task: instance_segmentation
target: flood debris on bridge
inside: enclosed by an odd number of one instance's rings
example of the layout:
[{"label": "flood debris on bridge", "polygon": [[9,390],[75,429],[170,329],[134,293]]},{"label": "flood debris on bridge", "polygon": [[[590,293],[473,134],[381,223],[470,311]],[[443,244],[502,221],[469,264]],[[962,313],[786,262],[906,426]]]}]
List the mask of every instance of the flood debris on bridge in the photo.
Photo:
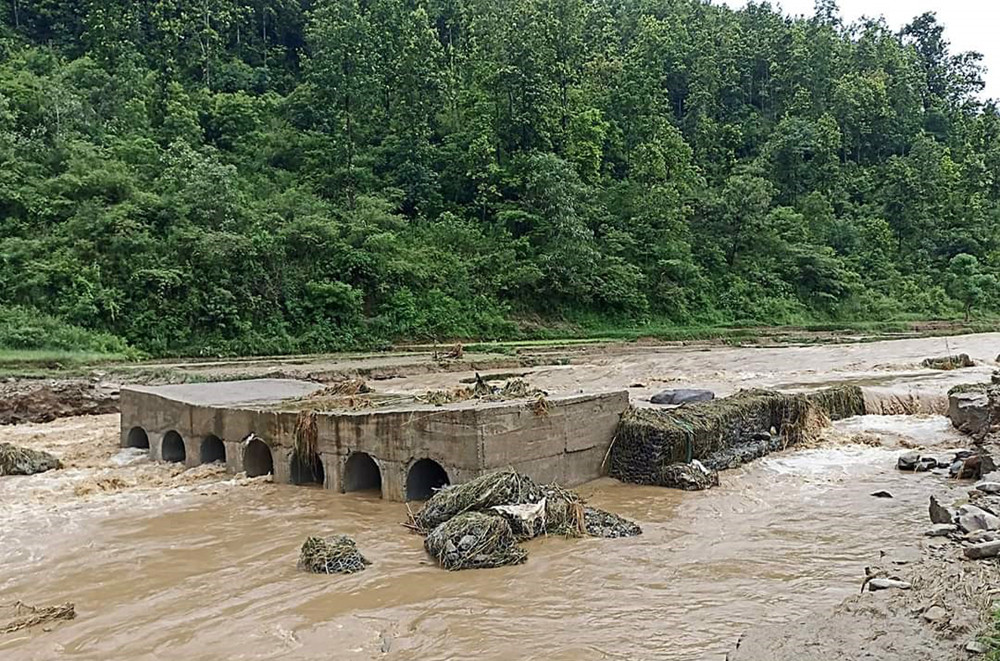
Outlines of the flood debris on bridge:
[{"label": "flood debris on bridge", "polygon": [[855,386],[844,386],[806,394],[789,394],[766,390],[743,390],[729,397],[690,405],[668,411],[630,407],[623,416],[610,451],[610,475],[625,482],[693,490],[704,489],[718,484],[717,471],[738,466],[778,450],[817,438],[830,421],[864,413],[865,405],[862,390]]},{"label": "flood debris on bridge", "polygon": [[480,476],[464,484],[444,488],[436,493],[413,518],[412,527],[425,536],[425,550],[446,569],[487,568],[518,564],[526,560],[527,552],[517,543],[544,535],[615,538],[628,537],[641,534],[641,527],[615,514],[590,506],[576,493],[556,484],[540,485],[526,475],[508,469]]}]

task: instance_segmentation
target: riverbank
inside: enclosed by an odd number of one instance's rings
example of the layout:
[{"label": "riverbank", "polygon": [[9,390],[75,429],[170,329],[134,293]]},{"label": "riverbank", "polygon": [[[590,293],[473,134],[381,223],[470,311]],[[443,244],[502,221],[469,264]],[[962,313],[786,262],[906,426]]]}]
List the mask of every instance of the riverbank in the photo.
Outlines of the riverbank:
[{"label": "riverbank", "polygon": [[[997,471],[983,476],[980,489],[966,481],[967,492],[949,497],[936,494],[944,506],[933,497],[927,510],[926,531],[905,547],[886,546],[859,577],[861,593],[845,600],[830,613],[811,612],[802,620],[747,630],[727,656],[727,661],[851,661],[867,657],[886,661],[910,661],[929,658],[936,661],[995,660],[1000,657],[1000,637],[996,636],[1000,611],[1000,561],[995,553],[982,558],[983,549],[1000,540],[1000,495],[995,494]],[[974,444],[976,451],[993,458],[1000,457],[1000,436],[995,433]],[[973,520],[957,516],[961,511],[987,512]],[[884,579],[884,589],[874,590],[871,586]],[[941,524],[945,520],[955,520],[959,525]]]}]

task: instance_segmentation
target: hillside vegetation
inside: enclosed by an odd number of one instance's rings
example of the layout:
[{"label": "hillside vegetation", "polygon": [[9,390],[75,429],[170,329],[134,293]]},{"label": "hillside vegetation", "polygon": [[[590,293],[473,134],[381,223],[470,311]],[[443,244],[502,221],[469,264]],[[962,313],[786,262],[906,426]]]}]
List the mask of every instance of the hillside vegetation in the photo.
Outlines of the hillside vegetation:
[{"label": "hillside vegetation", "polygon": [[377,346],[396,340],[522,338],[553,323],[615,326],[865,321],[981,313],[997,305],[995,273],[1000,265],[1000,117],[994,104],[983,102],[979,55],[951,52],[942,26],[928,13],[897,33],[879,19],[844,25],[832,0],[818,0],[814,16],[789,18],[765,3],[737,11],[692,0],[10,0],[0,22],[0,347],[121,351],[127,345],[151,354],[279,353]]}]

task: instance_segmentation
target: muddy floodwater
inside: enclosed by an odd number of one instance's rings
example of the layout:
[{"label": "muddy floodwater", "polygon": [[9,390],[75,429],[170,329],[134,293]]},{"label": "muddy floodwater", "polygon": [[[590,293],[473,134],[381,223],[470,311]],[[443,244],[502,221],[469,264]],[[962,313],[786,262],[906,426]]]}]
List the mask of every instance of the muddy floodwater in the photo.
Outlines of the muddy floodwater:
[{"label": "muddy floodwater", "polygon": [[[927,493],[961,488],[941,478],[898,473],[893,467],[900,440],[945,449],[963,443],[944,418],[867,416],[839,423],[835,440],[818,448],[780,453],[723,476],[722,488],[702,493],[686,493],[599,480],[580,489],[593,503],[642,523],[644,535],[624,540],[541,539],[528,543],[529,562],[514,568],[450,573],[431,565],[417,537],[404,529],[405,507],[379,499],[235,478],[210,467],[187,471],[148,462],[138,452],[115,449],[116,415],[0,430],[3,439],[64,450],[71,468],[44,476],[0,478],[0,595],[30,603],[75,602],[78,618],[45,631],[15,634],[0,640],[0,658],[9,659],[464,659],[721,659],[740,633],[755,624],[780,622],[833,605],[858,589],[865,563],[882,551],[911,545],[925,525]],[[333,532],[351,534],[374,564],[367,571],[348,577],[307,575],[295,569],[298,548],[307,534]],[[848,443],[853,434],[886,432],[887,448]],[[872,491],[890,490],[893,499],[874,499]],[[88,452],[78,449],[88,433]]]}]

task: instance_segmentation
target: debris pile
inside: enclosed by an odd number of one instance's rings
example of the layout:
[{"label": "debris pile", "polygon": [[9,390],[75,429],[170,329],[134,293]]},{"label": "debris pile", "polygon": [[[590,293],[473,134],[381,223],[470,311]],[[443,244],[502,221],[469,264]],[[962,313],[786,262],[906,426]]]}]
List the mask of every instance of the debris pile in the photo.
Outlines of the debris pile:
[{"label": "debris pile", "polygon": [[500,387],[489,384],[487,380],[477,373],[472,387],[462,387],[446,390],[429,391],[416,397],[417,401],[437,406],[474,399],[493,402],[521,399],[535,399],[542,402],[547,395],[546,392],[532,387],[524,380],[520,378],[513,378],[507,381]]},{"label": "debris pile", "polygon": [[925,368],[945,371],[964,368],[973,367],[976,363],[965,353],[961,354],[940,357],[929,357],[922,361],[921,365]]},{"label": "debris pile", "polygon": [[616,538],[640,535],[642,529],[636,524],[614,514],[587,505],[579,495],[555,484],[539,485],[525,475],[509,469],[480,476],[464,484],[447,487],[437,492],[413,518],[413,528],[427,536],[424,547],[446,569],[458,569],[496,567],[522,563],[528,554],[516,544],[542,535],[586,536]]},{"label": "debris pile", "polygon": [[20,601],[7,605],[0,605],[0,635],[3,635],[30,628],[49,622],[59,620],[71,620],[76,617],[74,603],[67,603],[56,606],[44,606],[40,607],[30,606]]},{"label": "debris pile", "polygon": [[61,462],[55,457],[47,452],[24,448],[5,443],[0,443],[0,476],[7,475],[31,475],[61,468]]},{"label": "debris pile", "polygon": [[333,574],[351,574],[364,570],[371,562],[364,557],[357,548],[355,541],[346,535],[339,535],[325,538],[311,536],[307,538],[301,549],[298,564],[299,569],[314,573]]},{"label": "debris pile", "polygon": [[298,400],[307,408],[314,411],[349,410],[354,411],[374,408],[381,403],[373,398],[374,392],[363,379],[348,379],[334,383],[308,395]]},{"label": "debris pile", "polygon": [[[623,414],[610,455],[610,475],[626,482],[686,488],[707,488],[718,481],[710,476],[713,471],[734,467],[785,447],[816,438],[830,422],[822,407],[806,395],[786,394],[764,390],[743,390],[732,396],[667,411],[632,407]],[[700,478],[701,468],[684,468],[697,458],[708,474]]]}]

